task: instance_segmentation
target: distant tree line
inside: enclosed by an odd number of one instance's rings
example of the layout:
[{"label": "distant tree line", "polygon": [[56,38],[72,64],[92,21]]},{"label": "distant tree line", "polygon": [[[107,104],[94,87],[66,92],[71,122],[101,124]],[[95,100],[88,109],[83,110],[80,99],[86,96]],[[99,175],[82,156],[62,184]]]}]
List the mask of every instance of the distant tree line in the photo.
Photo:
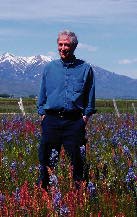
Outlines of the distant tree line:
[{"label": "distant tree line", "polygon": [[0,97],[3,98],[13,98],[14,96],[13,95],[5,94],[0,94]]},{"label": "distant tree line", "polygon": [[[20,98],[16,96],[4,93],[2,94],[0,94],[0,98]],[[32,94],[28,96],[26,96],[24,97],[27,98],[32,98],[32,99],[37,97],[38,96]],[[23,97],[25,96],[20,96],[20,97],[25,98]]]}]

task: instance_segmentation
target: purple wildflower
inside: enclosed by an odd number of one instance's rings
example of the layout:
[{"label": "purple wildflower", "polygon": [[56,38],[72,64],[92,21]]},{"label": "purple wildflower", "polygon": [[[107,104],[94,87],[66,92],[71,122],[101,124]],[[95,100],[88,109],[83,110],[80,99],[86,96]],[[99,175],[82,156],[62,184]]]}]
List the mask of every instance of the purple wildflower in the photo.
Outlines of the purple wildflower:
[{"label": "purple wildflower", "polygon": [[0,143],[0,151],[3,151],[4,149],[4,143]]},{"label": "purple wildflower", "polygon": [[17,162],[15,161],[13,161],[10,166],[11,169],[15,170],[17,166]]},{"label": "purple wildflower", "polygon": [[65,216],[66,215],[67,216],[70,212],[67,206],[64,204],[60,209],[60,216]]},{"label": "purple wildflower", "polygon": [[130,167],[126,176],[126,182],[128,183],[132,181],[135,181],[136,177],[137,178],[134,172],[132,167]]},{"label": "purple wildflower", "polygon": [[29,154],[31,153],[31,148],[30,147],[26,147],[26,153]]},{"label": "purple wildflower", "polygon": [[134,192],[134,183],[137,179],[137,177],[134,172],[132,167],[130,167],[126,176],[126,180],[127,186],[129,190],[133,190]]},{"label": "purple wildflower", "polygon": [[58,151],[56,149],[52,149],[51,155],[50,158],[50,162],[51,166],[54,166],[52,167],[56,166],[56,165],[58,161]]},{"label": "purple wildflower", "polygon": [[54,196],[53,201],[54,206],[56,209],[59,205],[61,198],[62,197],[61,192],[57,192]]},{"label": "purple wildflower", "polygon": [[20,190],[17,186],[15,193],[15,200],[19,202],[20,200]]},{"label": "purple wildflower", "polygon": [[87,187],[90,194],[90,196],[91,198],[95,196],[96,190],[95,184],[90,181],[91,182],[89,182]]},{"label": "purple wildflower", "polygon": [[86,149],[85,145],[83,145],[80,147],[80,151],[82,158],[85,158],[86,153]]},{"label": "purple wildflower", "polygon": [[5,200],[5,196],[1,193],[0,194],[0,204],[2,205],[3,204]]},{"label": "purple wildflower", "polygon": [[114,155],[113,160],[115,164],[119,164],[120,158],[120,156],[118,155]]},{"label": "purple wildflower", "polygon": [[6,135],[4,139],[5,139],[7,143],[11,142],[12,140],[12,134],[8,134],[10,135]]},{"label": "purple wildflower", "polygon": [[128,156],[131,156],[129,148],[125,145],[123,147],[124,154]]},{"label": "purple wildflower", "polygon": [[49,177],[50,181],[49,179],[49,184],[53,186],[57,186],[58,182],[57,176],[56,175],[52,175]]}]

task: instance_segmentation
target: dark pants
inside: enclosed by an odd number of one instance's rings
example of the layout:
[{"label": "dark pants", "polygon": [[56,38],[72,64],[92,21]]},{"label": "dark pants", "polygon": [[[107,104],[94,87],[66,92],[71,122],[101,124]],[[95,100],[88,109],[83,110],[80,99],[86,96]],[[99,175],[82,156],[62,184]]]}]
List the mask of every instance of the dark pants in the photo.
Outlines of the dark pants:
[{"label": "dark pants", "polygon": [[80,150],[80,146],[81,146],[86,143],[85,142],[85,124],[82,117],[75,120],[75,116],[72,120],[49,115],[47,115],[44,119],[41,124],[42,130],[42,135],[40,144],[39,149],[39,159],[41,167],[40,172],[40,179],[42,182],[42,187],[45,188],[49,183],[49,175],[47,170],[47,166],[50,167],[51,165],[50,159],[52,150],[53,149],[57,150],[59,154],[60,153],[61,147],[62,144],[67,154],[70,158],[73,166],[73,177],[74,181],[78,181],[83,180],[83,174],[84,162],[81,155]]}]

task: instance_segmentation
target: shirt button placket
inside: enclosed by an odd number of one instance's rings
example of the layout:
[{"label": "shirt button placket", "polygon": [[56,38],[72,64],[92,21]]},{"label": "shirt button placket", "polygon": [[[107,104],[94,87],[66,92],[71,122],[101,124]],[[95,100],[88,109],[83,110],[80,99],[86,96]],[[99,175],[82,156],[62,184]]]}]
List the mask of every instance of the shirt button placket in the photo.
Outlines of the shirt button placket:
[{"label": "shirt button placket", "polygon": [[68,67],[65,67],[65,108],[68,109],[68,82],[69,78]]}]

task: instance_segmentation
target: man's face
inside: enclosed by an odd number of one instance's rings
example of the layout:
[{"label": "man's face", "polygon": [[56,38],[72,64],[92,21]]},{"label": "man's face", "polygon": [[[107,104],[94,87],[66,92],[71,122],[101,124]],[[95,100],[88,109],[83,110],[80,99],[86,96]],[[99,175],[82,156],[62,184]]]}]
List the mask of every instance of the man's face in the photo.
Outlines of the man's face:
[{"label": "man's face", "polygon": [[74,52],[74,48],[69,37],[65,35],[64,35],[60,36],[60,37],[58,41],[58,48],[59,54],[62,60],[66,61],[71,59],[72,56]]}]

